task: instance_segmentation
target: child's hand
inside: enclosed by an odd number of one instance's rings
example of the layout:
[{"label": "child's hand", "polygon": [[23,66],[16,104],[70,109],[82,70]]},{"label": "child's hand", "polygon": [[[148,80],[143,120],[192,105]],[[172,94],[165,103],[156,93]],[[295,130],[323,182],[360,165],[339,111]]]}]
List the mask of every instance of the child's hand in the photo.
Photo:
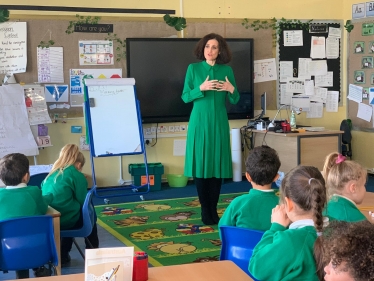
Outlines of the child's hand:
[{"label": "child's hand", "polygon": [[274,208],[272,210],[271,222],[273,223],[274,222],[284,226],[284,227],[288,227],[288,226],[291,222],[287,215],[284,204],[280,204],[282,205],[278,205]]}]

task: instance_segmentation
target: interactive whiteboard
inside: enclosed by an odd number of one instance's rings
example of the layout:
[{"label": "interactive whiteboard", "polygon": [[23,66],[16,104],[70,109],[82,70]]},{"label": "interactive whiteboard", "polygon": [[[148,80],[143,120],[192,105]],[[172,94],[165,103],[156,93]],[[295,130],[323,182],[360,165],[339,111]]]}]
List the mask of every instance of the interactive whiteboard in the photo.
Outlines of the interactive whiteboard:
[{"label": "interactive whiteboard", "polygon": [[113,79],[86,79],[87,93],[87,100],[85,103],[90,141],[90,147],[93,157],[122,155],[129,154],[139,154],[143,153],[142,128],[139,108],[135,93],[135,80],[132,78],[117,78]]}]

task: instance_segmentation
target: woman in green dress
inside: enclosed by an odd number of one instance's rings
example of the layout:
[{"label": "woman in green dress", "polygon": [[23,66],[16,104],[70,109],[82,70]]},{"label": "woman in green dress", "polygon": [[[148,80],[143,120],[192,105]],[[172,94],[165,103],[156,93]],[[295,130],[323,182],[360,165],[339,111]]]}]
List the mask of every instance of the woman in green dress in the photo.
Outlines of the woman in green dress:
[{"label": "woman in green dress", "polygon": [[217,205],[219,198],[222,180],[224,178],[232,178],[232,164],[230,144],[230,129],[225,105],[227,97],[231,104],[236,104],[239,100],[239,94],[237,90],[234,75],[231,67],[226,65],[231,59],[231,53],[225,40],[218,34],[211,33],[202,38],[197,44],[194,53],[201,62],[190,64],[187,70],[182,97],[184,103],[193,102],[193,108],[190,117],[188,129],[184,174],[189,177],[194,177],[201,208],[202,222],[209,225],[218,223]]}]

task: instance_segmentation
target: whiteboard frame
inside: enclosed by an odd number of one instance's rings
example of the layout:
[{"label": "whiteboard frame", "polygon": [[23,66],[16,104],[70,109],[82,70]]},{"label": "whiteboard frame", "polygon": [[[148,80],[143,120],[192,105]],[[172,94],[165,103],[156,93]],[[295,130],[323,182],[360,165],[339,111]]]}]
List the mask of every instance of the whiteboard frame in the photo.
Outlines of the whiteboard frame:
[{"label": "whiteboard frame", "polygon": [[136,89],[135,85],[133,85],[134,98],[137,117],[137,125],[139,136],[139,141],[140,143],[139,150],[136,151],[117,153],[97,154],[95,150],[94,130],[92,122],[91,108],[89,102],[90,95],[89,92],[89,86],[98,86],[102,85],[109,86],[128,86],[129,79],[123,78],[114,78],[112,79],[90,79],[86,80],[85,87],[86,96],[85,100],[84,105],[87,121],[87,127],[90,143],[90,152],[93,157],[106,157],[128,155],[134,155],[143,154],[145,150],[144,142],[144,138],[141,120],[139,101],[137,100]]}]

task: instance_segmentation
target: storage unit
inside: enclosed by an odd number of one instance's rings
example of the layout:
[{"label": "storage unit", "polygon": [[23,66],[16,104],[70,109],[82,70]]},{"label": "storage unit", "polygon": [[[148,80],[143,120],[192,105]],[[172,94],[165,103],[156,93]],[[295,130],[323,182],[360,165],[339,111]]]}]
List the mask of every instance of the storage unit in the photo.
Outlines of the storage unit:
[{"label": "storage unit", "polygon": [[[160,163],[147,163],[149,179],[150,187],[150,191],[156,191],[161,190],[161,176],[162,176],[164,172],[164,168],[162,164]],[[132,177],[133,185],[138,186],[145,185],[147,182],[145,164],[143,163],[136,163],[134,164],[129,164],[128,166],[128,170]],[[142,188],[138,190],[143,191],[147,188],[146,187]]]}]

